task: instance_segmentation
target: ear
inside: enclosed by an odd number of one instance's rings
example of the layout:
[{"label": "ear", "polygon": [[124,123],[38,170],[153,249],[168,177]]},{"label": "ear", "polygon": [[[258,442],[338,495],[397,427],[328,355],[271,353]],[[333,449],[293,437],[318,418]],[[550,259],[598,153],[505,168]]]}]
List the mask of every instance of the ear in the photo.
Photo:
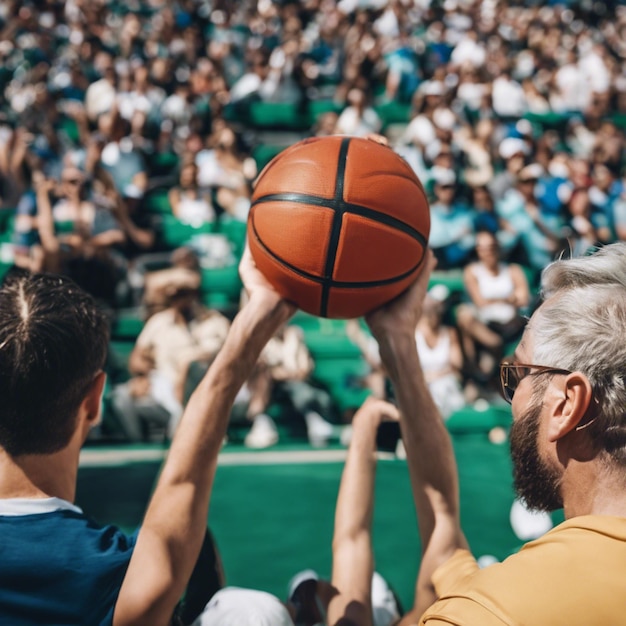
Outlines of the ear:
[{"label": "ear", "polygon": [[94,378],[88,390],[83,402],[83,406],[85,413],[87,426],[90,428],[98,424],[101,418],[101,407],[102,397],[106,380],[106,373],[101,371]]},{"label": "ear", "polygon": [[585,416],[592,402],[593,394],[588,378],[580,372],[574,372],[564,377],[555,377],[551,382],[546,397],[546,401],[551,403],[552,409],[547,433],[549,441],[554,442],[560,439],[573,430],[577,428]]}]

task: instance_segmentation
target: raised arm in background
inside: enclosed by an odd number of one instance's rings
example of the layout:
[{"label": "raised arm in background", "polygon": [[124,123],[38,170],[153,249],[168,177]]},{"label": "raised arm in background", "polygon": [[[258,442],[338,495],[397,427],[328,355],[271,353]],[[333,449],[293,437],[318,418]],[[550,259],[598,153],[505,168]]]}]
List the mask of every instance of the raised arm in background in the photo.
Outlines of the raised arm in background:
[{"label": "raised arm in background", "polygon": [[401,429],[406,452],[422,547],[422,561],[416,584],[414,607],[401,621],[402,625],[416,624],[424,610],[436,600],[436,593],[432,580],[433,572],[460,548],[467,548],[467,543],[460,527],[458,477],[456,463],[449,434],[428,390],[419,361],[414,334],[416,323],[420,316],[430,274],[436,263],[432,251],[427,251],[423,271],[410,289],[388,305],[368,315],[366,320],[379,344],[381,358],[394,387],[401,414]]},{"label": "raised arm in background", "polygon": [[113,622],[115,626],[167,625],[187,583],[197,559],[206,531],[209,503],[220,447],[225,434],[232,404],[238,391],[251,372],[264,345],[295,310],[275,293],[255,267],[247,250],[241,262],[240,271],[249,299],[232,323],[226,342],[190,399],[175,436],[137,539],[137,543],[116,605]]},{"label": "raised arm in background", "polygon": [[387,402],[369,397],[353,417],[353,432],[346,462],[344,467],[336,506],[333,542],[332,587],[338,592],[332,598],[328,606],[327,619],[328,626],[372,626],[371,589],[374,564],[371,537],[376,461],[376,438],[378,427],[383,420],[399,420],[399,413],[396,407]]}]

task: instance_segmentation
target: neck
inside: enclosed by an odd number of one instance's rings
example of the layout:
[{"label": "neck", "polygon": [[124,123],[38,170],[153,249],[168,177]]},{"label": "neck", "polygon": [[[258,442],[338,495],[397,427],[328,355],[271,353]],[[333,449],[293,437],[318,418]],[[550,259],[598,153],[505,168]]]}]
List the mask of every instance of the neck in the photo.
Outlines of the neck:
[{"label": "neck", "polygon": [[582,515],[597,515],[626,517],[626,475],[623,468],[612,465],[607,465],[597,458],[592,461],[580,463],[575,461],[570,463],[563,478],[562,487],[564,506],[564,512],[566,519]]},{"label": "neck", "polygon": [[31,498],[58,497],[73,503],[75,497],[77,473],[78,469],[78,454],[69,446],[56,453],[43,455],[25,455],[17,457],[11,457],[4,450],[0,450],[0,498]]}]

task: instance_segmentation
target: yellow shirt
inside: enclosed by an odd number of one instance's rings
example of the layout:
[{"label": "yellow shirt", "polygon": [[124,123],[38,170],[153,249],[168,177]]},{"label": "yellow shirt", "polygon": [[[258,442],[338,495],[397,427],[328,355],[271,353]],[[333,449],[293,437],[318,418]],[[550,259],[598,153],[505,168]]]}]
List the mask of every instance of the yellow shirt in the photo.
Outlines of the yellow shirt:
[{"label": "yellow shirt", "polygon": [[468,551],[460,550],[434,573],[433,579],[439,598],[422,616],[419,626],[503,626],[575,626],[626,626],[626,518],[603,516],[580,516],[564,522],[537,540],[526,545],[516,554],[497,564],[481,569]]}]

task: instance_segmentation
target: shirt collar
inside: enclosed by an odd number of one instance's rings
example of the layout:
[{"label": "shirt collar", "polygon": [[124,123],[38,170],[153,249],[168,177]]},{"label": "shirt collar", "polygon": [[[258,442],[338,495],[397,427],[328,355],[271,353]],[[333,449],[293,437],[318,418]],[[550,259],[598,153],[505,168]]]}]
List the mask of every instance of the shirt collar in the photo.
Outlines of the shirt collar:
[{"label": "shirt collar", "polygon": [[0,499],[0,516],[17,516],[47,513],[62,510],[67,510],[79,513],[83,513],[80,508],[63,499],[54,497],[47,498],[14,498]]}]

